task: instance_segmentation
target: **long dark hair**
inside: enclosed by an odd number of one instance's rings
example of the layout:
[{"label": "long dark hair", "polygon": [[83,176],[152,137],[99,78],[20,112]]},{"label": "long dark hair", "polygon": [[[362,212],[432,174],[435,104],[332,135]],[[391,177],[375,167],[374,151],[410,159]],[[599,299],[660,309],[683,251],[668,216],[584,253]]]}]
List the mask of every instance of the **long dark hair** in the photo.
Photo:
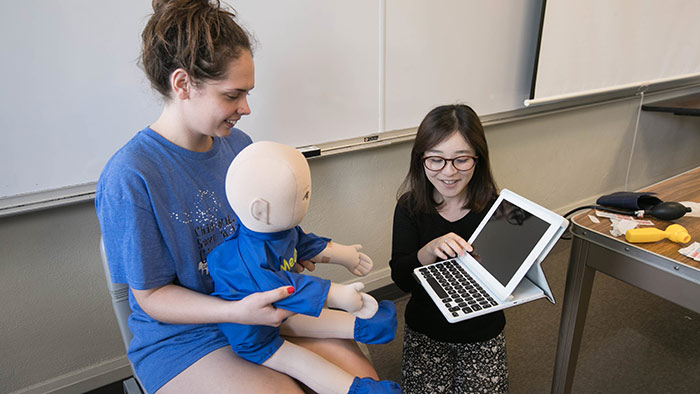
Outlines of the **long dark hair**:
[{"label": "long dark hair", "polygon": [[434,212],[441,207],[442,202],[434,199],[434,187],[427,178],[422,161],[424,153],[451,136],[455,132],[459,132],[469,145],[474,149],[478,159],[475,165],[473,175],[466,189],[467,196],[464,208],[479,212],[484,210],[490,201],[497,196],[498,190],[492,175],[487,144],[482,124],[477,114],[469,106],[460,104],[438,106],[428,113],[419,126],[411,153],[411,157],[409,171],[400,188],[398,194],[399,203],[412,202],[406,205],[414,208],[416,212]]},{"label": "long dark hair", "polygon": [[239,58],[244,49],[252,53],[252,46],[250,36],[235,20],[235,14],[222,8],[219,0],[153,0],[152,5],[154,12],[148,21],[142,33],[142,48],[140,62],[153,88],[167,100],[170,94],[170,74],[180,67],[187,72],[195,86],[209,80],[220,80],[226,77],[227,67],[231,61]]}]

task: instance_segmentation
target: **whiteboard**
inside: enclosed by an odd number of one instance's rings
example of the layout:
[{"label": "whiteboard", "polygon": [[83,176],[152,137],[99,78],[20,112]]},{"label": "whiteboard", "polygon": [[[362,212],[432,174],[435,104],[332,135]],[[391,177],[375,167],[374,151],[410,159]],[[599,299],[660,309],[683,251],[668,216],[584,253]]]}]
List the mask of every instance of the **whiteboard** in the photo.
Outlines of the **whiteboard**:
[{"label": "whiteboard", "polygon": [[258,44],[255,50],[256,84],[249,99],[252,113],[238,121],[237,126],[251,135],[254,140],[274,140],[296,146],[335,141],[378,131],[379,41],[379,29],[378,4],[377,0],[327,1],[320,0],[268,1],[249,0],[234,3],[235,8],[247,30],[252,33]]},{"label": "whiteboard", "polygon": [[[255,50],[256,86],[250,97],[252,113],[237,124],[256,140],[274,140],[295,146],[334,142],[380,132],[416,127],[430,107],[460,101],[471,105],[482,115],[520,108],[528,94],[541,0],[505,1],[358,0],[350,2],[315,0],[229,1],[258,44]],[[31,0],[5,3],[0,18],[0,46],[4,61],[0,65],[6,83],[0,91],[0,158],[0,197],[36,195],[94,183],[107,160],[115,151],[160,114],[162,101],[151,89],[137,64],[142,29],[151,11],[151,0],[108,1],[100,0]]]},{"label": "whiteboard", "polygon": [[127,2],[79,0],[56,1],[48,0],[30,0],[15,2],[5,2],[0,13],[0,50],[3,60],[0,64],[0,73],[4,80],[0,95],[0,131],[2,135],[0,177],[0,197],[32,192],[95,181],[109,156],[137,131],[160,114],[160,104],[136,64],[140,46],[140,34],[151,6],[150,0],[131,0]]},{"label": "whiteboard", "polygon": [[693,0],[590,0],[583,2],[551,1],[546,3],[534,90],[531,96],[534,102],[545,102],[651,84],[672,80],[700,76],[700,24],[697,19],[700,14],[700,2]]},{"label": "whiteboard", "polygon": [[439,104],[468,103],[480,116],[523,108],[523,98],[529,96],[541,7],[541,1],[508,1],[504,0],[484,1],[443,0],[439,1],[421,0],[389,0],[387,6],[386,125],[389,130],[416,127],[428,111]]}]

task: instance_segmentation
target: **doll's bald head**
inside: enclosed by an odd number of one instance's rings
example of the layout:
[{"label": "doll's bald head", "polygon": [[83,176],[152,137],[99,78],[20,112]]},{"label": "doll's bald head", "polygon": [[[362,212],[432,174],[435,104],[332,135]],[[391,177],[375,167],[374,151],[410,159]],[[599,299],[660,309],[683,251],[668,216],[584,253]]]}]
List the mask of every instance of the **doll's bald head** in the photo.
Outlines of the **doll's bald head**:
[{"label": "doll's bald head", "polygon": [[236,156],[228,170],[226,180],[226,193],[229,203],[244,226],[253,231],[268,233],[291,229],[300,223],[308,209],[311,191],[311,183],[309,166],[305,158],[297,149],[281,144],[268,141],[261,141],[249,145]]}]

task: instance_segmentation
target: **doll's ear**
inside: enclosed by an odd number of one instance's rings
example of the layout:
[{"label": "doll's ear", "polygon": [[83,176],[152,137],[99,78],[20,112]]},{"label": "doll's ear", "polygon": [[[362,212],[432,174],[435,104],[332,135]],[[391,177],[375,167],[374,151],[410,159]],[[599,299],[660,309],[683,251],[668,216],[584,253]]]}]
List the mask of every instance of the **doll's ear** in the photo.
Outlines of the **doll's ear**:
[{"label": "doll's ear", "polygon": [[265,200],[261,198],[257,198],[252,201],[250,206],[251,212],[251,216],[256,220],[265,224],[270,224],[269,219],[269,203]]}]

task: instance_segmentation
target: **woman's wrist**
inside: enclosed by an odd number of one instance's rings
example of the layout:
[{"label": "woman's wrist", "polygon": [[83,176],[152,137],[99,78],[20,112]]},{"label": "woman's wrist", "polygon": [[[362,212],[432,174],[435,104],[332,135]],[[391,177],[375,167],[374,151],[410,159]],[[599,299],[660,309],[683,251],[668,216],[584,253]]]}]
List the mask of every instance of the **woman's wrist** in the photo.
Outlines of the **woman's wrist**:
[{"label": "woman's wrist", "polygon": [[210,323],[238,323],[246,320],[246,314],[243,310],[243,305],[241,305],[240,301],[232,301],[219,298],[215,296],[209,296],[214,299],[215,306],[212,311]]},{"label": "woman's wrist", "polygon": [[417,254],[417,258],[421,265],[427,265],[432,263],[436,260],[435,256],[430,253],[429,248],[430,243],[426,245],[425,245],[420,249],[418,250]]}]

